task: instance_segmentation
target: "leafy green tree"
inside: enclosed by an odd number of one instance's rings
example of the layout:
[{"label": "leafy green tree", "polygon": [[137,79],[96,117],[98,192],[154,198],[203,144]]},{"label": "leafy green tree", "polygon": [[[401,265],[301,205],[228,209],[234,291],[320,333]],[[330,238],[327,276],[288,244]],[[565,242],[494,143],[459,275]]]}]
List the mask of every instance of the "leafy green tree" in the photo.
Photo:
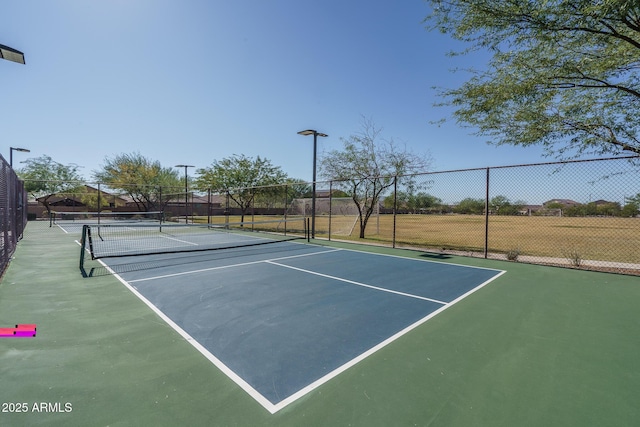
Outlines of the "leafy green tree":
[{"label": "leafy green tree", "polygon": [[[490,202],[490,207],[493,211],[494,213],[499,214],[504,214],[504,210],[508,209],[511,205],[509,199],[505,196],[503,196],[499,195],[501,196],[496,196],[491,199]],[[499,212],[502,210],[503,212]]]},{"label": "leafy green tree", "polygon": [[133,200],[139,211],[148,211],[163,210],[165,202],[163,195],[182,188],[183,183],[179,176],[179,171],[170,167],[163,167],[159,161],[154,161],[137,153],[121,154],[111,158],[105,158],[102,170],[94,172],[94,178],[98,181],[107,185],[113,189],[121,190]]},{"label": "leafy green tree", "polygon": [[636,204],[631,203],[627,203],[622,209],[620,213],[620,216],[627,217],[633,217],[637,216],[640,212],[640,207]]},{"label": "leafy green tree", "polygon": [[620,216],[620,212],[623,210],[620,204],[616,202],[607,203],[598,205],[596,209],[597,215],[602,216]]},{"label": "leafy green tree", "polygon": [[630,204],[634,204],[640,207],[640,193],[634,196],[626,198],[626,203]]},{"label": "leafy green tree", "polygon": [[518,215],[526,203],[522,201],[517,201],[513,203],[505,196],[500,195],[492,198],[489,203],[492,213],[498,215]]},{"label": "leafy green tree", "polygon": [[253,203],[256,196],[268,197],[274,190],[273,186],[285,183],[287,176],[280,167],[273,165],[270,160],[257,156],[255,159],[244,155],[235,155],[221,160],[214,160],[211,166],[197,170],[198,176],[195,181],[196,187],[202,190],[210,189],[228,193],[230,198],[238,205],[242,213],[241,220],[244,221],[244,216]]},{"label": "leafy green tree", "polygon": [[485,202],[483,199],[465,198],[456,205],[453,210],[455,213],[466,214],[483,214],[485,207]]},{"label": "leafy green tree", "polygon": [[83,189],[82,179],[78,172],[79,166],[74,164],[65,165],[55,161],[48,155],[44,155],[36,158],[31,158],[24,161],[25,166],[17,171],[18,176],[25,181],[25,190],[34,198],[38,198],[45,207],[49,214],[51,211],[49,200],[57,194],[64,193],[77,193]]},{"label": "leafy green tree", "polygon": [[635,196],[625,198],[625,204],[621,210],[620,215],[624,217],[634,217],[640,214],[640,194],[636,194]]},{"label": "leafy green tree", "polygon": [[[397,205],[397,209],[407,211],[413,213],[417,213],[422,212],[431,208],[438,207],[442,204],[442,200],[434,196],[424,192],[419,192],[415,194],[412,194],[408,192],[399,191],[395,199]],[[394,195],[392,193],[384,199],[383,206],[390,209],[393,208],[394,200]]]},{"label": "leafy green tree", "polygon": [[442,204],[442,200],[430,194],[423,192],[418,192],[411,200],[412,204],[415,212],[423,211],[432,208],[440,206]]},{"label": "leafy green tree", "polygon": [[559,202],[552,202],[545,205],[546,210],[547,209],[564,209],[565,207],[566,206]]},{"label": "leafy green tree", "polygon": [[360,238],[364,238],[367,224],[370,217],[374,212],[382,194],[394,185],[394,176],[418,172],[424,172],[430,166],[430,160],[428,156],[414,154],[405,148],[401,148],[392,140],[384,140],[380,138],[381,128],[377,128],[370,119],[363,119],[361,132],[342,139],[343,149],[330,151],[322,157],[320,163],[321,175],[328,179],[333,180],[335,186],[347,192],[354,202],[357,208],[359,216]]},{"label": "leafy green tree", "polygon": [[100,193],[96,192],[85,192],[79,196],[81,203],[90,211],[96,211],[109,206],[109,195],[101,190]]},{"label": "leafy green tree", "polygon": [[462,54],[479,50],[488,51],[493,55],[486,70],[474,70],[471,78],[458,88],[442,90],[443,104],[454,107],[457,121],[474,127],[479,135],[489,137],[491,143],[527,146],[542,145],[548,153],[563,157],[575,157],[585,154],[618,154],[626,151],[640,154],[640,78],[637,70],[640,65],[640,2],[625,0],[554,0],[544,1],[522,0],[429,0],[433,11],[426,19],[429,28],[438,30],[466,43],[468,47]]},{"label": "leafy green tree", "polygon": [[311,184],[303,180],[291,178],[286,179],[287,193],[287,200],[289,204],[293,199],[304,198],[308,198],[312,197],[313,193],[312,186]]}]

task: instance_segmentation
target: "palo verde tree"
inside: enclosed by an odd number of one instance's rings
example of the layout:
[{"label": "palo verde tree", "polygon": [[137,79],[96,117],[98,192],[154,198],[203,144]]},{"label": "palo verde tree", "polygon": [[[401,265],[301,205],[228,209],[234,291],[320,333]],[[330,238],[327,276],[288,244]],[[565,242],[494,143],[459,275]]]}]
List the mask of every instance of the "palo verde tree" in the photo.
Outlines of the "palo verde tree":
[{"label": "palo verde tree", "polygon": [[627,0],[551,0],[547,1],[525,0],[429,0],[433,11],[426,19],[428,28],[438,30],[466,43],[469,48],[461,54],[478,50],[489,51],[492,55],[486,70],[474,70],[471,78],[458,88],[442,89],[443,105],[454,106],[457,122],[476,128],[479,135],[489,137],[491,143],[526,146],[542,145],[548,154],[563,158],[574,158],[584,154],[601,155],[627,152],[640,154],[640,75],[640,2]]},{"label": "palo verde tree", "polygon": [[112,189],[121,190],[133,200],[139,211],[151,211],[163,209],[163,190],[165,194],[184,185],[180,179],[178,170],[168,167],[163,167],[159,161],[154,161],[143,156],[139,153],[120,154],[110,158],[105,158],[102,170],[94,172],[94,179],[107,185]]},{"label": "palo verde tree", "polygon": [[330,180],[334,181],[334,186],[347,192],[354,202],[357,208],[359,216],[360,238],[364,238],[367,224],[370,217],[375,212],[381,196],[387,190],[393,187],[396,177],[401,175],[426,171],[430,164],[430,157],[409,152],[405,147],[400,147],[391,139],[380,139],[382,129],[375,126],[371,119],[363,118],[360,132],[345,138],[341,138],[343,145],[343,150],[333,150],[323,155],[320,162],[321,175]]},{"label": "palo verde tree", "polygon": [[44,155],[36,158],[31,158],[24,161],[25,166],[17,171],[18,176],[25,182],[25,189],[33,198],[37,198],[45,207],[49,215],[51,211],[49,202],[51,198],[57,195],[75,193],[81,192],[83,188],[81,176],[78,173],[79,166],[74,164],[65,165],[55,161],[48,155]]},{"label": "palo verde tree", "polygon": [[210,189],[227,193],[232,200],[237,204],[241,211],[241,221],[244,221],[244,217],[256,197],[260,195],[267,197],[276,190],[272,186],[283,184],[288,177],[280,167],[273,165],[270,160],[257,156],[255,159],[244,155],[234,155],[220,160],[214,160],[211,166],[197,170],[196,187],[203,191]]}]

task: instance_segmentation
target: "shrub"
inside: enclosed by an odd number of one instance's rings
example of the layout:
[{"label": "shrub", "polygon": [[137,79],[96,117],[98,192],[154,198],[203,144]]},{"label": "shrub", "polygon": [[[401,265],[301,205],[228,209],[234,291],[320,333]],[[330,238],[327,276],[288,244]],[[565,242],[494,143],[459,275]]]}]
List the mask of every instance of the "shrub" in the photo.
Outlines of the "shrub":
[{"label": "shrub", "polygon": [[517,261],[518,257],[519,256],[521,252],[519,248],[514,248],[516,249],[512,249],[506,252],[506,256],[507,260],[512,261]]}]

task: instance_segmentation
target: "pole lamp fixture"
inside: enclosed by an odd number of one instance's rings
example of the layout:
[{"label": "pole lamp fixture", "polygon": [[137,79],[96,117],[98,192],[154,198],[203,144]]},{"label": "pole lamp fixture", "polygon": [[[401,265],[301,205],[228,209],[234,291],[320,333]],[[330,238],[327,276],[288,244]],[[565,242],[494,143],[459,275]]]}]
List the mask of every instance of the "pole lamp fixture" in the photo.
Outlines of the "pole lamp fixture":
[{"label": "pole lamp fixture", "polygon": [[308,136],[313,135],[314,139],[313,154],[313,166],[312,189],[312,213],[311,236],[313,238],[315,238],[315,228],[316,206],[316,179],[317,157],[317,137],[328,137],[328,134],[321,133],[315,130],[308,129],[298,132],[299,135]]},{"label": "pole lamp fixture", "polygon": [[175,167],[182,168],[184,168],[185,176],[185,223],[188,223],[188,180],[187,169],[190,167],[196,167],[192,165],[180,164],[179,165],[175,165]]},{"label": "pole lamp fixture", "polygon": [[0,58],[10,61],[22,64],[25,64],[24,54],[17,50],[7,46],[0,44]]},{"label": "pole lamp fixture", "polygon": [[[24,55],[23,53],[17,50],[7,46],[0,44],[0,58],[10,61],[22,64],[25,64]],[[22,148],[16,148],[10,147],[10,166],[12,166],[12,155],[13,151],[29,152],[29,150]]]},{"label": "pole lamp fixture", "polygon": [[21,148],[10,147],[10,167],[12,167],[13,163],[13,151],[24,152],[30,152],[30,150],[29,149]]}]

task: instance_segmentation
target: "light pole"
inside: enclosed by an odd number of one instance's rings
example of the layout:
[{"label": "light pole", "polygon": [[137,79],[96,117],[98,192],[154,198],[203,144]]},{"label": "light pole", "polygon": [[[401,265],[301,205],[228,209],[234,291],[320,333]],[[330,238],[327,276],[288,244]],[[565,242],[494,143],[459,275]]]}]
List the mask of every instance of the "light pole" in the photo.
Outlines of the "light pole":
[{"label": "light pole", "polygon": [[[0,44],[0,58],[10,61],[25,64],[24,55],[23,53],[17,50],[7,46]],[[30,150],[22,148],[16,148],[10,147],[10,165],[12,168],[12,155],[13,151],[30,152]]]},{"label": "light pole", "polygon": [[190,167],[196,167],[192,165],[180,164],[179,165],[175,165],[175,167],[184,168],[185,176],[185,223],[188,223],[188,180],[187,169]]},{"label": "light pole", "polygon": [[13,159],[13,151],[24,152],[30,152],[30,150],[28,149],[22,148],[18,148],[10,147],[10,166],[12,169]]},{"label": "light pole", "polygon": [[329,135],[315,131],[310,129],[308,130],[301,131],[297,134],[305,136],[313,135],[314,139],[313,156],[313,166],[312,189],[312,217],[311,234],[312,238],[315,238],[315,232],[316,200],[316,175],[317,153],[317,136],[326,137]]}]

